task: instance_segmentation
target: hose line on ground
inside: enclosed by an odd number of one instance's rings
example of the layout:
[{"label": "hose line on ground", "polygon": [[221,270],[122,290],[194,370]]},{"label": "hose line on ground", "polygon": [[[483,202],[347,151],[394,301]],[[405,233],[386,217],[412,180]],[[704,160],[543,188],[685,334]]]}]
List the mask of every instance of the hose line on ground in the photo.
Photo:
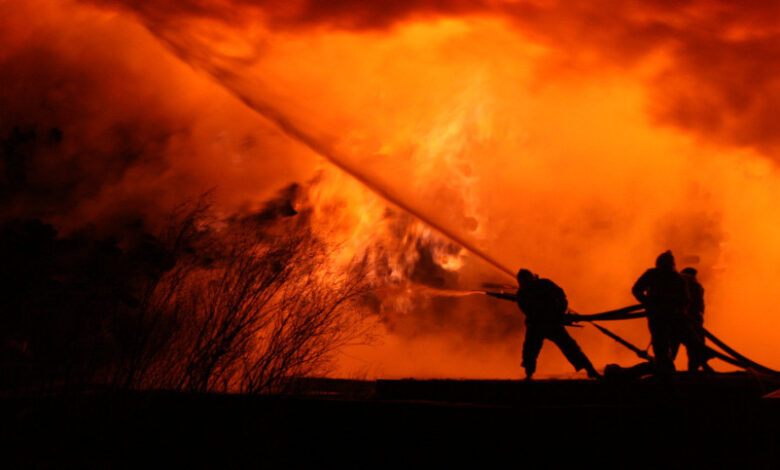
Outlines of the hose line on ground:
[{"label": "hose line on ground", "polygon": [[[574,313],[569,315],[572,321],[585,321],[590,323],[602,333],[631,350],[641,358],[648,359],[648,354],[614,333],[593,322],[598,321],[624,320],[645,317],[646,313],[642,305],[634,305],[624,308],[588,315],[583,315]],[[747,358],[730,347],[705,328],[701,327],[703,335],[724,352],[721,352],[708,346],[705,346],[709,354],[728,363],[747,370],[752,370],[767,374],[780,376],[780,372],[760,364]]]}]

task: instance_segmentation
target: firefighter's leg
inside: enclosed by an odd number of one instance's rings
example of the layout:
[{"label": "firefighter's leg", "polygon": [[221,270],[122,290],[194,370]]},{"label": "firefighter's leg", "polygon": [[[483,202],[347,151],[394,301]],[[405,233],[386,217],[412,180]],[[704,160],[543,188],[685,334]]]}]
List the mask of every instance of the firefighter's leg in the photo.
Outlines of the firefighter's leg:
[{"label": "firefighter's leg", "polygon": [[670,357],[671,349],[671,332],[672,326],[669,320],[665,315],[648,312],[648,326],[651,334],[651,338],[657,371],[662,374],[667,374],[675,371],[674,364]]},{"label": "firefighter's leg", "polygon": [[703,336],[699,331],[698,326],[694,324],[689,324],[686,332],[687,336],[684,343],[688,354],[688,370],[692,372],[697,371],[700,367],[706,370],[711,370],[707,364],[708,352],[706,349]]},{"label": "firefighter's leg", "polygon": [[706,372],[715,372],[707,362],[714,357],[706,345],[703,327],[703,323],[700,317],[693,321],[693,327],[697,344],[700,350],[699,363],[702,370]]},{"label": "firefighter's leg", "polygon": [[687,344],[686,347],[688,358],[688,372],[697,372],[699,368],[703,362],[699,358],[700,354],[698,350],[696,345]]},{"label": "firefighter's leg", "polygon": [[683,340],[684,336],[682,335],[680,331],[673,331],[670,337],[669,356],[672,361],[674,361],[678,354],[681,344],[686,344]]},{"label": "firefighter's leg", "polygon": [[526,332],[523,347],[523,356],[522,365],[526,372],[526,378],[530,379],[536,370],[536,362],[542,346],[544,338],[544,335],[540,328],[530,325],[526,325]]},{"label": "firefighter's leg", "polygon": [[578,371],[584,369],[587,371],[589,377],[594,378],[601,376],[595,369],[590,361],[573,338],[569,334],[562,325],[554,327],[548,334],[548,338],[556,344],[568,360],[574,367]]}]

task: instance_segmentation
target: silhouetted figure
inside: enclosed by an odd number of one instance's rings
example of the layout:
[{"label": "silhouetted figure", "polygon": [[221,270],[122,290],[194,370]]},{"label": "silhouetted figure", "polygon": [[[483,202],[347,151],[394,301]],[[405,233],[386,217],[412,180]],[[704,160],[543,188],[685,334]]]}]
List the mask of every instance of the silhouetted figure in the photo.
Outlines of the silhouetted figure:
[{"label": "silhouetted figure", "polygon": [[545,338],[556,344],[577,371],[585,369],[591,378],[596,378],[600,376],[573,338],[568,333],[565,328],[568,303],[565,293],[561,288],[549,279],[541,279],[526,269],[522,269],[516,274],[519,287],[516,295],[487,293],[495,297],[516,301],[518,305],[525,315],[526,332],[523,348],[523,358],[522,365],[526,372],[526,379],[531,379],[536,369],[537,358]]},{"label": "silhouetted figure", "polygon": [[689,299],[687,313],[699,326],[703,325],[703,316],[705,307],[704,300],[704,288],[698,281],[697,276],[697,270],[691,267],[687,267],[680,272],[686,284]]},{"label": "silhouetted figure", "polygon": [[676,271],[674,258],[671,251],[667,251],[658,256],[655,268],[648,269],[636,282],[632,289],[633,296],[645,306],[655,359],[656,372],[663,374],[668,374],[674,371],[672,348],[675,336],[675,329],[681,319],[687,305],[687,292],[685,282],[680,274]]},{"label": "silhouetted figure", "polygon": [[703,331],[704,289],[696,278],[697,270],[691,267],[687,267],[680,272],[685,284],[688,300],[684,314],[679,319],[676,326],[674,341],[672,345],[672,359],[676,357],[680,344],[685,345],[688,358],[688,371],[696,371],[700,368],[711,371],[712,370],[707,363],[709,356],[705,347]]}]

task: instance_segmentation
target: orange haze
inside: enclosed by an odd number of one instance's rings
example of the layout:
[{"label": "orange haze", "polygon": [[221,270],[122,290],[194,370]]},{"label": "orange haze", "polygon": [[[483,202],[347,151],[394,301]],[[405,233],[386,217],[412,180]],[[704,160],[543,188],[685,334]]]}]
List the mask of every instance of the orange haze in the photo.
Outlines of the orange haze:
[{"label": "orange haze", "polygon": [[[308,182],[306,204],[313,205],[319,230],[342,244],[344,259],[379,247],[393,254],[389,275],[407,279],[412,289],[424,259],[429,254],[444,287],[477,290],[482,282],[511,283],[511,278],[448,240],[448,232],[511,271],[525,266],[564,287],[572,308],[584,314],[629,305],[632,282],[668,247],[677,255],[678,266],[695,265],[706,290],[706,325],[735,349],[771,367],[780,368],[780,329],[774,317],[774,289],[780,278],[780,156],[773,112],[780,104],[778,24],[760,2],[685,2],[684,6],[667,6],[663,1],[609,2],[590,7],[555,1],[412,2],[222,0],[49,2],[30,0],[0,6],[6,32],[0,33],[2,67],[40,77],[50,66],[67,80],[41,84],[74,109],[76,119],[62,119],[91,147],[95,136],[108,153],[112,126],[127,123],[145,154],[120,174],[77,197],[69,216],[49,215],[58,224],[93,222],[126,205],[157,214],[183,196],[212,187],[225,214],[249,208],[291,181]],[[427,293],[378,294],[378,342],[346,349],[335,365],[335,375],[362,377],[518,377],[522,331],[515,306],[479,296],[443,300]],[[632,354],[588,326],[570,330],[596,365],[634,362]],[[541,375],[573,374],[561,353],[548,344],[539,359]],[[650,342],[643,321],[611,325],[641,348]],[[400,205],[430,222],[424,225],[406,216]]]}]

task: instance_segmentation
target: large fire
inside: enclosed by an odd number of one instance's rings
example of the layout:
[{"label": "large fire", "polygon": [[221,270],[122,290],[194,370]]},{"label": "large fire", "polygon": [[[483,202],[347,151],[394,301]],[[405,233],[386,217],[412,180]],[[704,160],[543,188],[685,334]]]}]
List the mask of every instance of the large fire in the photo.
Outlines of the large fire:
[{"label": "large fire", "polygon": [[[161,126],[131,137],[156,148],[160,163],[140,159],[131,169],[83,194],[67,211],[46,215],[54,222],[74,229],[86,222],[98,224],[124,206],[152,212],[186,194],[215,187],[220,209],[227,214],[253,208],[289,182],[300,181],[304,190],[294,203],[311,210],[313,227],[342,248],[332,256],[337,265],[367,254],[380,264],[377,295],[378,341],[345,349],[333,373],[340,376],[519,377],[522,318],[514,305],[480,296],[446,297],[430,288],[468,291],[488,282],[512,285],[507,273],[526,266],[564,287],[572,308],[585,314],[631,304],[630,287],[661,251],[672,248],[680,266],[695,265],[706,290],[706,325],[734,347],[768,366],[780,366],[773,309],[775,284],[780,280],[780,180],[776,137],[771,122],[778,86],[770,71],[780,52],[776,27],[751,10],[696,1],[683,8],[659,6],[656,2],[609,2],[615,10],[569,6],[567,2],[336,2],[192,1],[170,2],[115,1],[51,2],[27,0],[20,6],[0,5],[6,25],[30,24],[29,30],[11,28],[1,33],[0,74],[16,66],[48,87],[47,103],[32,111],[11,92],[3,96],[3,126],[26,112],[37,119],[49,104],[86,91],[72,123],[67,115],[50,119],[89,142],[104,142],[107,128],[146,114]],[[635,361],[631,354],[593,329],[572,330],[596,366]],[[545,348],[540,359],[540,375],[573,374],[558,350]],[[650,341],[644,322],[615,325],[615,330],[643,347]],[[44,65],[18,59],[33,49],[63,80],[40,78]],[[111,125],[99,123],[94,106],[111,107]]]}]

